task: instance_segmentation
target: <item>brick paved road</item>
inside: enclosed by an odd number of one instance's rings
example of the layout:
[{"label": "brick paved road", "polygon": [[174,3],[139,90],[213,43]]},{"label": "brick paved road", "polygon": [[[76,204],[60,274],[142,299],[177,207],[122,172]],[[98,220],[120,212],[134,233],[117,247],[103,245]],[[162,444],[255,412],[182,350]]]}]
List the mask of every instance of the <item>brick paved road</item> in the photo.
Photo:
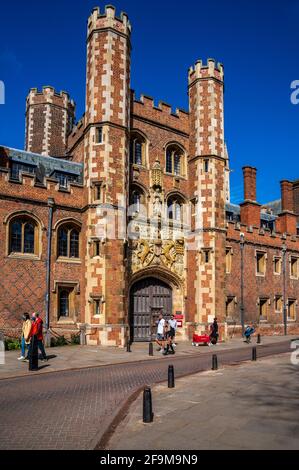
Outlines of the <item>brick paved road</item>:
[{"label": "brick paved road", "polygon": [[[149,385],[166,379],[169,362],[174,364],[176,377],[209,369],[211,368],[211,354],[217,352],[219,365],[223,365],[251,359],[251,347],[218,352],[216,347],[207,352],[196,355],[180,357],[170,356],[153,361],[130,363],[70,371],[66,371],[42,375],[3,380],[0,381],[0,449],[93,449],[99,441],[103,433],[122,403],[126,400],[135,389],[146,384]],[[290,350],[290,341],[275,344],[258,346],[258,357],[286,352]],[[38,439],[32,437],[37,435]]]}]

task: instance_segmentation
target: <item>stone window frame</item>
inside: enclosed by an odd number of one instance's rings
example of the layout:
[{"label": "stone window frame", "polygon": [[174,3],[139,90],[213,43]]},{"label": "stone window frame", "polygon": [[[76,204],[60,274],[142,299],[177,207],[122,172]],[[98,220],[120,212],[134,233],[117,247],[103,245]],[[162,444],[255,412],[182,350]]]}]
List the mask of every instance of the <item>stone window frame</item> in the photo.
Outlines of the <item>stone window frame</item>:
[{"label": "stone window frame", "polygon": [[212,261],[212,257],[213,249],[210,247],[204,248],[206,247],[202,248],[200,252],[201,254],[201,263],[204,264],[210,264]]},{"label": "stone window frame", "polygon": [[[259,321],[264,323],[269,321],[269,316],[270,310],[269,306],[271,305],[271,301],[269,297],[267,296],[259,296],[258,299],[257,303],[259,311]],[[266,315],[261,315],[261,302],[263,302],[263,305],[266,305]]]},{"label": "stone window frame", "polygon": [[[148,204],[147,206],[148,195],[147,191],[139,184],[135,182],[130,186],[129,197],[129,204],[130,208],[128,212],[128,216],[135,217],[140,214],[141,216],[145,216],[146,218],[148,211]],[[136,210],[132,212],[131,207],[133,207],[134,206],[133,201],[134,194],[138,194],[140,196],[139,205]],[[145,208],[145,214],[143,210],[140,211],[140,206],[144,208]]]},{"label": "stone window frame", "polygon": [[[7,257],[12,258],[27,260],[41,260],[42,254],[42,233],[47,230],[41,221],[32,211],[21,210],[10,213],[5,219],[3,223],[6,228],[6,244],[5,251]],[[11,251],[11,226],[18,219],[26,219],[34,224],[34,253],[14,252]]]},{"label": "stone window frame", "polygon": [[[288,298],[287,301],[287,321],[290,322],[296,322],[297,316],[297,309],[298,303],[297,299],[293,298]],[[294,318],[292,318],[289,316],[290,308],[290,301],[294,306]]]},{"label": "stone window frame", "polygon": [[[96,125],[95,128],[94,141],[95,145],[103,145],[105,141],[104,125]],[[101,139],[102,140],[98,141],[99,132],[101,130]]]},{"label": "stone window frame", "polygon": [[[105,315],[104,308],[105,300],[103,295],[97,294],[91,294],[88,301],[91,306],[92,313],[92,317],[100,319],[100,318],[104,318],[104,313]],[[98,306],[100,309],[100,313],[97,313],[96,314]]]},{"label": "stone window frame", "polygon": [[[282,257],[277,255],[274,255],[273,258],[273,271],[274,275],[279,276],[282,274]],[[276,260],[277,261],[279,262],[279,272],[275,271]]]},{"label": "stone window frame", "polygon": [[[226,246],[226,254],[225,258],[226,262],[226,274],[231,274],[232,270],[233,253],[233,248],[230,246]],[[228,259],[228,254],[229,256],[229,263],[227,263]]]},{"label": "stone window frame", "polygon": [[234,295],[227,295],[226,298],[225,315],[226,320],[232,320],[233,317],[228,315],[227,312],[227,308],[228,302],[231,303],[232,301],[233,305],[233,308],[234,312],[232,313],[235,313],[237,302],[237,297]]},{"label": "stone window frame", "polygon": [[[299,257],[295,255],[289,255],[289,265],[290,279],[297,280],[299,279]],[[293,260],[296,267],[296,272],[295,276],[292,272],[293,270]]]},{"label": "stone window frame", "polygon": [[[261,249],[256,249],[255,252],[255,259],[256,261],[255,266],[256,276],[263,277],[267,276],[266,275],[267,269],[267,261],[268,255],[267,257],[267,252]],[[264,259],[264,270],[263,272],[259,272],[258,269],[258,256],[261,255],[262,255]]]},{"label": "stone window frame", "polygon": [[[55,225],[53,230],[54,230],[55,239],[53,241],[54,249],[55,261],[60,263],[61,262],[66,263],[81,264],[82,242],[82,223],[76,219],[72,218],[67,218],[58,221]],[[59,256],[59,231],[65,226],[69,227],[68,231],[70,235],[70,232],[74,229],[78,230],[79,234],[79,257]],[[68,251],[70,251],[70,244],[69,235],[68,236]]]},{"label": "stone window frame", "polygon": [[[130,164],[135,166],[138,167],[149,168],[149,141],[147,137],[144,133],[137,129],[132,129],[130,135]],[[141,163],[137,163],[135,160],[135,145],[136,141],[140,141],[141,145]]]},{"label": "stone window frame", "polygon": [[[274,296],[274,309],[275,313],[282,313],[283,311],[283,295],[279,294],[278,294]],[[278,309],[276,308],[277,304],[277,301],[280,301],[281,302],[281,306],[280,309]]]},{"label": "stone window frame", "polygon": [[[186,156],[186,151],[184,147],[179,143],[175,141],[172,141],[167,143],[164,148],[165,148],[165,164],[164,166],[165,170],[165,174],[173,177],[186,179],[187,175]],[[175,172],[175,162],[174,158],[175,156],[175,152],[178,151],[179,149],[180,161],[180,170],[179,174]],[[168,154],[170,146],[171,147],[173,147],[173,151],[171,153],[171,171],[168,171],[167,164]]]},{"label": "stone window frame", "polygon": [[[78,318],[80,314],[80,309],[78,305],[77,306],[78,301],[75,297],[80,295],[80,283],[77,281],[62,281],[54,280],[54,286],[52,291],[53,297],[54,313],[54,317],[55,321],[59,324],[68,324],[73,325],[77,323]],[[60,317],[59,312],[59,293],[62,289],[70,291],[70,299],[69,297],[70,305],[70,312],[69,316],[65,317]],[[75,308],[78,307],[78,310]]]}]

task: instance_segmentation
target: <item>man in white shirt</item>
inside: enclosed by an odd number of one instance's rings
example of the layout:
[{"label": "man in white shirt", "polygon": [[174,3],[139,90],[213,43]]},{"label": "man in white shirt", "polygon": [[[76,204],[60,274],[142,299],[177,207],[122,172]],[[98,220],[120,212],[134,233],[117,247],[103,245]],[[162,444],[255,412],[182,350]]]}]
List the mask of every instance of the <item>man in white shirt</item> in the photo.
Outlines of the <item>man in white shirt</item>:
[{"label": "man in white shirt", "polygon": [[171,329],[170,338],[171,336],[173,346],[177,346],[176,345],[174,342],[175,337],[177,328],[177,320],[175,319],[173,313],[170,318],[169,323]]},{"label": "man in white shirt", "polygon": [[157,325],[157,330],[156,341],[159,347],[159,351],[162,349],[164,340],[164,334],[165,320],[162,313],[160,313]]}]

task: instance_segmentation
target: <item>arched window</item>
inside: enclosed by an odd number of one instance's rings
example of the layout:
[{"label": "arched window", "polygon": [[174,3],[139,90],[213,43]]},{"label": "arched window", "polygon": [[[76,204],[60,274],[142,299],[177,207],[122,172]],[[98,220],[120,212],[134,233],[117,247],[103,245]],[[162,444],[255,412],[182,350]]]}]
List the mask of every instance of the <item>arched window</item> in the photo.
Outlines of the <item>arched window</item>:
[{"label": "arched window", "polygon": [[145,154],[146,150],[146,143],[145,139],[141,135],[136,133],[132,135],[131,140],[131,152],[130,159],[131,163],[138,165],[145,165],[146,163],[146,158]]},{"label": "arched window", "polygon": [[58,230],[58,247],[57,251],[58,257],[73,258],[79,258],[79,242],[80,232],[78,228],[71,224],[61,226]]},{"label": "arched window", "polygon": [[138,212],[140,211],[141,196],[140,192],[139,192],[135,190],[132,194],[132,203],[135,207],[135,211]]},{"label": "arched window", "polygon": [[177,176],[183,176],[184,174],[184,153],[182,149],[178,146],[176,145],[171,145],[167,147],[166,152],[166,172],[169,173],[173,174]]},{"label": "arched window", "polygon": [[13,219],[10,225],[9,249],[9,253],[32,254],[36,254],[38,242],[37,240],[38,234],[38,227],[35,221],[29,217],[25,216]]},{"label": "arched window", "polygon": [[180,222],[182,222],[183,214],[183,201],[179,198],[175,196],[169,198],[167,202],[167,206],[168,218],[175,221]]}]

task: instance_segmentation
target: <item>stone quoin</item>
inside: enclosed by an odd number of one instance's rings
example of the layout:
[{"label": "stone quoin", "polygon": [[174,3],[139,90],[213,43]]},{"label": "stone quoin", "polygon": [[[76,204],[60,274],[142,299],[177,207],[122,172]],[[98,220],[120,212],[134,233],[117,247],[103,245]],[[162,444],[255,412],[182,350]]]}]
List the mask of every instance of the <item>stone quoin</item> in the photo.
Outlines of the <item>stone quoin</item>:
[{"label": "stone quoin", "polygon": [[86,110],[80,120],[76,121],[75,104],[66,91],[57,92],[50,86],[30,90],[26,103],[26,150],[0,146],[0,329],[6,336],[19,336],[22,312],[40,311],[45,321],[48,307],[50,331],[67,336],[82,332],[90,345],[125,346],[128,341],[150,341],[155,330],[154,325],[159,313],[176,315],[179,323],[177,339],[191,339],[194,332],[203,333],[217,315],[221,338],[241,332],[241,308],[244,313],[244,324],[255,323],[260,334],[283,334],[286,321],[288,333],[298,333],[299,265],[299,181],[281,181],[281,199],[262,205],[257,201],[256,186],[257,169],[250,166],[244,167],[244,201],[239,205],[230,203],[229,161],[224,132],[224,66],[212,59],[196,62],[188,71],[189,110],[173,109],[171,105],[144,95],[137,98],[130,86],[131,64],[131,26],[127,14],[116,15],[115,7],[107,6],[103,12],[95,7],[88,20],[87,37]]}]

